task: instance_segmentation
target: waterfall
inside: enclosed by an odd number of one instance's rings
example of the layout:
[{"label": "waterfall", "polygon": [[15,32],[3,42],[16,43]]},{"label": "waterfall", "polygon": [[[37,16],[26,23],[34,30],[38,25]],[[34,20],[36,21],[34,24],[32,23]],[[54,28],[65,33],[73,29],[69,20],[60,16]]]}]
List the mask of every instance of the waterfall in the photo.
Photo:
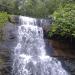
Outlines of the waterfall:
[{"label": "waterfall", "polygon": [[38,27],[37,23],[36,22],[37,20],[33,18],[26,17],[21,16],[19,17],[20,21],[20,24],[22,24],[18,26],[18,32],[17,30],[18,36],[17,34],[18,39],[16,40],[18,40],[17,45],[14,49],[14,55],[13,64],[12,69],[13,67],[12,71],[12,75],[69,75],[66,71],[62,66],[60,61],[59,61],[55,58],[51,57],[46,54],[45,43],[43,37],[43,31],[42,27]]}]

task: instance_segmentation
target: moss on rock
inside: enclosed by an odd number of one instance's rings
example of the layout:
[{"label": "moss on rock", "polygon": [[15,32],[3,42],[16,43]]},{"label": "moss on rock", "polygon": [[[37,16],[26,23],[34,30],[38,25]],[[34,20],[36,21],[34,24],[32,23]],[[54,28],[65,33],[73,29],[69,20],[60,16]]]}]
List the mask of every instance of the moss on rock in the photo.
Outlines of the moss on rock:
[{"label": "moss on rock", "polygon": [[2,28],[8,20],[9,14],[6,13],[8,12],[0,12],[0,28]]},{"label": "moss on rock", "polygon": [[2,41],[3,35],[3,27],[5,26],[6,22],[8,22],[9,13],[8,15],[7,12],[0,12],[0,41]]}]

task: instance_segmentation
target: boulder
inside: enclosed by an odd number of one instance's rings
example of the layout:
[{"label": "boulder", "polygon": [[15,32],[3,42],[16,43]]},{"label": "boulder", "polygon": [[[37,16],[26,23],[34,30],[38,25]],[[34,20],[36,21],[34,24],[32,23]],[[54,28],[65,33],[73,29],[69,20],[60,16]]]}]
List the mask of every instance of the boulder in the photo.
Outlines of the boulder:
[{"label": "boulder", "polygon": [[38,26],[42,27],[45,32],[49,32],[50,31],[50,27],[52,23],[52,18],[48,19],[37,19],[37,21],[36,21]]},{"label": "boulder", "polygon": [[10,17],[8,18],[10,23],[18,24],[19,22],[19,16],[15,15],[10,15],[12,16],[8,16]]},{"label": "boulder", "polygon": [[3,40],[7,41],[8,40],[17,38],[16,37],[16,25],[15,25],[12,23],[8,22],[8,24],[7,22],[3,29],[3,33],[4,37],[3,35]]}]

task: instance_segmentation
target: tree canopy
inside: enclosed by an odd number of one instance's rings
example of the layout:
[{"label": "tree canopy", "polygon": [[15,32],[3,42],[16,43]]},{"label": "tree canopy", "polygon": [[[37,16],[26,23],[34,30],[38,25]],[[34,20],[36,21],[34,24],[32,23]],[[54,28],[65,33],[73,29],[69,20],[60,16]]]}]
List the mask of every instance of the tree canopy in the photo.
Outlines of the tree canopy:
[{"label": "tree canopy", "polygon": [[7,13],[14,14],[18,14],[16,15],[20,14],[18,15],[23,15],[35,17],[49,17],[50,15],[51,14],[56,10],[59,5],[59,1],[61,0],[0,0],[0,10],[2,11],[6,11]]}]

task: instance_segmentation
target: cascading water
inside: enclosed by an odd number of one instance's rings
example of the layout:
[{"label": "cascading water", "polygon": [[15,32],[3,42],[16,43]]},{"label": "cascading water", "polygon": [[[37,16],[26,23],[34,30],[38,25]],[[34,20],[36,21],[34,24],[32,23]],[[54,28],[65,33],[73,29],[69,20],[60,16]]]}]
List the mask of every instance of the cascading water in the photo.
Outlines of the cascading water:
[{"label": "cascading water", "polygon": [[63,68],[60,62],[61,61],[59,61],[56,59],[47,55],[46,53],[44,40],[43,37],[43,31],[42,27],[38,27],[36,23],[36,19],[31,18],[27,17],[20,16],[21,25],[19,26],[18,27],[18,41],[17,45],[14,50],[14,55],[13,66],[12,75],[69,75]]}]

